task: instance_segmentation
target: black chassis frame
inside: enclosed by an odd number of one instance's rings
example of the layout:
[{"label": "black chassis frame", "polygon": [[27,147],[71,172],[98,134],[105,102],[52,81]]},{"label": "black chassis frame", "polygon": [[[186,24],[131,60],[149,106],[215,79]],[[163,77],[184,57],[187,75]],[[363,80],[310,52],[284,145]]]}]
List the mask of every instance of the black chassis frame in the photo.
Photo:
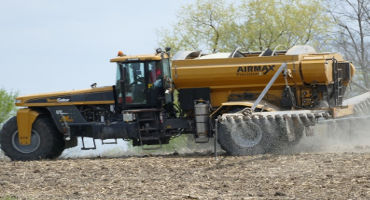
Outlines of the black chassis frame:
[{"label": "black chassis frame", "polygon": [[[82,115],[79,109],[75,106],[52,106],[47,108],[58,130],[63,134],[65,138],[84,137],[88,137],[96,139],[126,139],[137,140],[141,139],[139,132],[138,121],[124,122],[121,114],[116,114],[115,118],[106,120],[105,122],[88,122]],[[168,138],[183,133],[192,133],[194,128],[192,120],[181,118],[165,118],[161,124],[160,131],[162,133],[157,133],[160,137]],[[73,119],[73,122],[68,122],[64,120],[66,118]]]}]

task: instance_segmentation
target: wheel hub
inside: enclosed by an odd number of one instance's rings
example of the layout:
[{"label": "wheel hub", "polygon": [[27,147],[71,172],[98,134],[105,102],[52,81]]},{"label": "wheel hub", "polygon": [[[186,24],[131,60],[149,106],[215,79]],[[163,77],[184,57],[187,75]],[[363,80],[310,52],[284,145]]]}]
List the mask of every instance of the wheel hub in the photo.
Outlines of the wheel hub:
[{"label": "wheel hub", "polygon": [[32,130],[31,137],[31,143],[28,145],[24,145],[20,144],[18,136],[18,131],[15,131],[12,136],[12,146],[18,151],[26,154],[31,153],[35,151],[39,148],[40,144],[40,136],[38,132],[34,130]]},{"label": "wheel hub", "polygon": [[241,123],[233,126],[230,131],[231,135],[232,138],[235,143],[241,147],[245,148],[249,148],[253,147],[257,145],[261,142],[262,138],[262,132],[260,128],[255,124],[253,124],[249,122],[243,122]]}]

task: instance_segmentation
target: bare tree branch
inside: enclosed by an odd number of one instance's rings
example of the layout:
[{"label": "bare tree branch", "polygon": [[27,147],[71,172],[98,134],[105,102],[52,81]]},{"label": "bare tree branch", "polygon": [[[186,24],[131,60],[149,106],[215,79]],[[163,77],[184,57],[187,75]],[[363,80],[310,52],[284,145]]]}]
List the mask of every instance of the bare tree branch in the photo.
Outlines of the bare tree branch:
[{"label": "bare tree branch", "polygon": [[340,37],[338,39],[341,41],[337,41],[337,45],[341,47],[344,51],[344,55],[350,58],[355,59],[356,64],[361,68],[362,76],[366,87],[369,87],[368,63],[370,63],[369,53],[368,49],[365,44],[370,42],[367,38],[370,34],[368,33],[370,29],[370,25],[369,20],[370,15],[368,7],[370,2],[369,0],[346,0],[342,1],[335,1],[343,4],[336,5],[336,11],[332,11],[328,8],[328,12],[332,17],[334,21],[340,29],[339,30]]}]

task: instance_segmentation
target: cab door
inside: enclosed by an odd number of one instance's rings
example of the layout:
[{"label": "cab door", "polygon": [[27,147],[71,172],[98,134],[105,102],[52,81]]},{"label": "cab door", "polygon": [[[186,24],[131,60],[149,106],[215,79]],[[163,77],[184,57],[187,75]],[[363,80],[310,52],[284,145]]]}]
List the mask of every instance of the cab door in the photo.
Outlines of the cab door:
[{"label": "cab door", "polygon": [[152,107],[160,107],[161,103],[164,98],[163,75],[162,62],[160,61],[151,61],[149,62],[148,63],[148,82],[147,86],[148,96],[148,104]]},{"label": "cab door", "polygon": [[124,92],[123,90],[124,95],[125,105],[129,107],[134,107],[147,104],[146,85],[146,77],[145,62],[130,62],[132,63],[127,63],[123,66],[124,86]]}]

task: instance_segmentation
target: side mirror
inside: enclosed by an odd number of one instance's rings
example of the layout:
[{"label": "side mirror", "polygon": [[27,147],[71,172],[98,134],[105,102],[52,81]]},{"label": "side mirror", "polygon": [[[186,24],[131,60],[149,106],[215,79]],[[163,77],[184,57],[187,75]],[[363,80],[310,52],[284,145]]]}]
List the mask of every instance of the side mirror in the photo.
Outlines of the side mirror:
[{"label": "side mirror", "polygon": [[157,54],[159,54],[163,52],[161,48],[157,48],[156,51]]}]

